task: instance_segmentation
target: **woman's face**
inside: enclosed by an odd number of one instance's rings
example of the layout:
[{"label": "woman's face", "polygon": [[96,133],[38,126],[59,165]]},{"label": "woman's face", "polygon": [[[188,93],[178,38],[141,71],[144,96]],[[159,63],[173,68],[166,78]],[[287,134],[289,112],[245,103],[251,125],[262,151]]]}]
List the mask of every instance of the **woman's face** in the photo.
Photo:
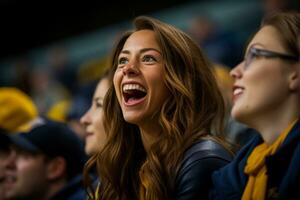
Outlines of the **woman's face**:
[{"label": "woman's face", "polygon": [[[231,75],[235,80],[233,90],[233,102],[234,104],[231,113],[234,118],[246,124],[251,125],[255,120],[259,120],[263,117],[269,117],[277,111],[287,100],[289,92],[289,80],[291,69],[291,63],[284,59],[276,57],[267,57],[268,51],[290,55],[280,42],[279,33],[273,26],[265,26],[256,34],[248,46],[245,58],[246,59],[231,71]],[[268,50],[264,52],[263,50]]]},{"label": "woman's face", "polygon": [[120,53],[118,59],[118,66],[115,72],[113,82],[117,97],[122,110],[125,121],[140,126],[142,126],[145,122],[146,124],[157,123],[157,118],[153,116],[160,111],[162,105],[168,97],[169,92],[165,84],[163,72],[164,62],[161,50],[156,40],[154,31],[149,30],[141,30],[132,34],[126,41],[121,52]]},{"label": "woman's face", "polygon": [[103,101],[107,91],[108,91],[109,86],[109,82],[107,78],[104,78],[99,82],[95,91],[91,107],[89,109],[82,117],[80,121],[84,126],[85,128],[86,133],[85,138],[85,152],[89,155],[91,155],[95,153],[104,146],[106,142],[107,136],[104,129],[103,122],[103,118],[104,114],[103,109]]}]

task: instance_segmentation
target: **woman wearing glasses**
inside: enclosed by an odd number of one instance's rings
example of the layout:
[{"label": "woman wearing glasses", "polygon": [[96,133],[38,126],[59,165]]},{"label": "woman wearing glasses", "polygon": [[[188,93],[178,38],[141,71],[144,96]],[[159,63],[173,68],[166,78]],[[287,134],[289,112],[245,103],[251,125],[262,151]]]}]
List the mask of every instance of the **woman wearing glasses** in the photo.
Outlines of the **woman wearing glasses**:
[{"label": "woman wearing glasses", "polygon": [[242,62],[231,71],[231,75],[235,80],[233,90],[233,98],[234,104],[231,113],[235,119],[257,130],[260,134],[252,140],[241,150],[232,163],[221,169],[213,174],[214,188],[210,196],[214,199],[292,199],[300,199],[300,124],[299,120],[300,112],[300,78],[299,51],[297,47],[297,38],[300,33],[300,13],[278,13],[264,19],[260,29],[256,34],[248,45],[244,61]]}]

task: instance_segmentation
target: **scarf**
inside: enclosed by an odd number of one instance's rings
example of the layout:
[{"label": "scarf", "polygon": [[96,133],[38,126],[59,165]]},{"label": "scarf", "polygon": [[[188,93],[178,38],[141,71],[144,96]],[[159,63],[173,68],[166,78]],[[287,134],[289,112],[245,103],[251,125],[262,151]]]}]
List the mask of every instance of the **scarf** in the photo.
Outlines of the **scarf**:
[{"label": "scarf", "polygon": [[266,157],[274,154],[279,148],[292,128],[298,120],[294,120],[280,135],[273,144],[269,145],[265,143],[260,144],[255,148],[247,159],[247,163],[243,172],[249,176],[249,178],[243,194],[242,200],[261,199],[265,199],[266,195],[267,183],[268,178],[267,175],[267,169],[265,163],[265,159]]}]

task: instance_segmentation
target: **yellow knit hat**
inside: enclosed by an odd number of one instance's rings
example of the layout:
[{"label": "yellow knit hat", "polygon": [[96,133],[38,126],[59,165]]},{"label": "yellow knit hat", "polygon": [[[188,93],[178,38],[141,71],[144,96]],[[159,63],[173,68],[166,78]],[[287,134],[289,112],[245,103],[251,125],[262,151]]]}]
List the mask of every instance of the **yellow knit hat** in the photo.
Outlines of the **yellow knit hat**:
[{"label": "yellow knit hat", "polygon": [[0,87],[0,128],[1,128],[8,132],[14,132],[27,131],[30,127],[30,122],[35,119],[38,115],[37,109],[35,105],[29,96],[20,90],[16,88],[12,87]]}]

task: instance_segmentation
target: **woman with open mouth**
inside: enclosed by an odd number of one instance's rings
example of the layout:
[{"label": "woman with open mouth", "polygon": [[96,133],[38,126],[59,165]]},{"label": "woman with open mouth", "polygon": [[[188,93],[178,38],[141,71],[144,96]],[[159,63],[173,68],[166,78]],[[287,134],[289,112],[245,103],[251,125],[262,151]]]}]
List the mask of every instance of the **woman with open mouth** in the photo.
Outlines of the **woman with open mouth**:
[{"label": "woman with open mouth", "polygon": [[[118,199],[123,200],[146,199],[207,199],[209,188],[211,184],[211,173],[229,162],[232,156],[225,147],[225,142],[217,136],[221,131],[224,115],[224,103],[213,74],[211,66],[196,43],[185,33],[167,24],[155,19],[147,17],[139,17],[134,20],[135,29],[124,34],[117,43],[112,55],[111,67],[114,72],[113,80],[104,102],[104,124],[108,135],[107,142],[101,151],[90,159],[87,165],[86,172],[96,166],[100,180],[99,186],[95,192],[90,193],[90,199]],[[92,183],[88,186],[92,190]]]}]

